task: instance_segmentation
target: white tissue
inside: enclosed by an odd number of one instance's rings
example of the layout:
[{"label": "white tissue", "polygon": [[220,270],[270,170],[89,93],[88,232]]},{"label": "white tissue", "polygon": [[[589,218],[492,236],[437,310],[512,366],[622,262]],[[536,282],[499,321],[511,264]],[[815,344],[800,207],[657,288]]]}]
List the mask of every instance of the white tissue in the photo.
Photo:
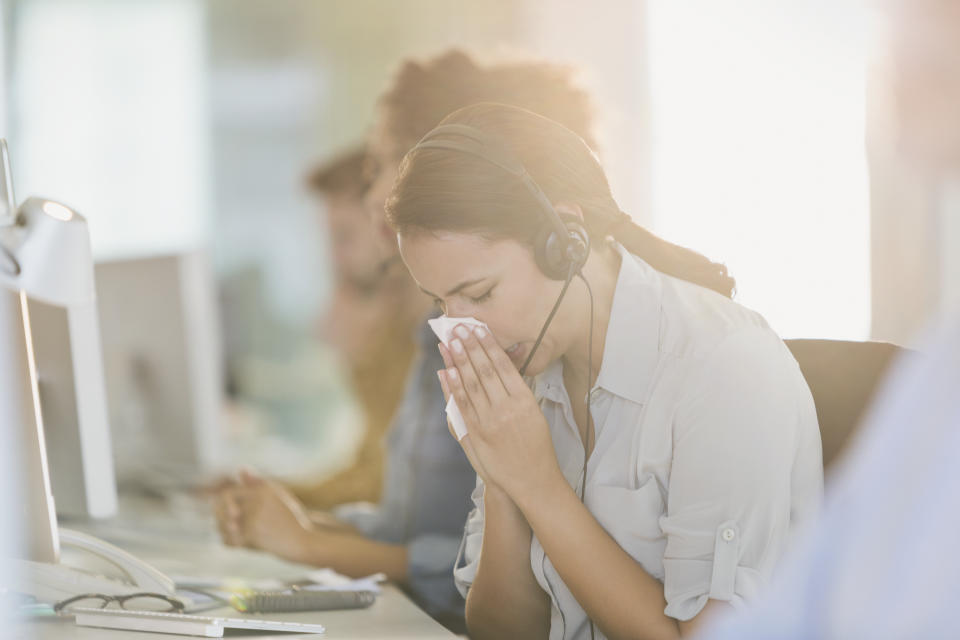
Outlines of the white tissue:
[{"label": "white tissue", "polygon": [[[428,320],[428,324],[443,344],[449,348],[449,343],[454,336],[453,329],[460,324],[476,327],[482,327],[490,331],[486,324],[471,317],[464,317],[460,318],[454,317],[440,316],[440,317]],[[447,403],[445,410],[458,440],[467,435],[467,429],[462,414],[452,395]]]}]

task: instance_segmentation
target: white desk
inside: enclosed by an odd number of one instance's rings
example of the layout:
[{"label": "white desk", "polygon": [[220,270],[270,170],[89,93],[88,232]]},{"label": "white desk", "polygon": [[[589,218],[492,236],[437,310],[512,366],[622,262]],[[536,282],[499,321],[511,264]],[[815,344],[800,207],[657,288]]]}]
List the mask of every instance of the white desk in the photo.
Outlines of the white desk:
[{"label": "white desk", "polygon": [[[101,525],[69,525],[99,536],[141,557],[169,575],[224,576],[289,579],[301,577],[308,568],[283,561],[262,553],[222,546],[211,530],[211,522],[198,513],[192,517],[189,505],[167,512],[142,500],[123,500],[121,504],[121,518]],[[325,625],[326,633],[321,635],[243,632],[235,637],[295,640],[299,638],[325,638],[329,640],[362,640],[385,639],[448,640],[456,637],[417,607],[397,587],[386,585],[376,602],[367,609],[294,613],[273,613],[260,616],[269,619],[297,622],[313,622]],[[145,640],[149,638],[188,638],[175,635],[78,627],[70,619],[36,618],[18,627],[12,638],[27,640]],[[244,616],[228,607],[197,614],[240,618]]]},{"label": "white desk", "polygon": [[[262,634],[246,631],[236,637],[293,640],[300,638],[324,638],[328,640],[372,640],[376,639],[445,640],[456,637],[420,610],[395,587],[387,586],[374,605],[367,609],[302,613],[266,614],[261,617],[296,622],[313,622],[325,625],[326,633],[322,635],[261,632]],[[71,619],[50,619],[36,619],[20,627],[14,638],[18,640],[121,640],[173,639],[190,637],[134,631],[111,630],[76,626]],[[221,615],[225,617],[243,617],[232,609],[226,608],[201,613],[197,615]]]}]

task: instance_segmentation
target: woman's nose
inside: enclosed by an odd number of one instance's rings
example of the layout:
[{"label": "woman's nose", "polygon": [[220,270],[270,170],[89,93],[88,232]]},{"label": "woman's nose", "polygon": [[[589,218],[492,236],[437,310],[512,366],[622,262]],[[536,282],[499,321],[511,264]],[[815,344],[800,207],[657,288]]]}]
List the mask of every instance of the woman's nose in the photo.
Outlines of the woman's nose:
[{"label": "woman's nose", "polygon": [[459,301],[451,301],[444,304],[445,315],[449,317],[466,317],[470,316],[470,312],[469,305]]},{"label": "woman's nose", "polygon": [[457,302],[445,302],[442,306],[444,310],[444,314],[449,317],[463,317],[462,314],[465,306]]}]

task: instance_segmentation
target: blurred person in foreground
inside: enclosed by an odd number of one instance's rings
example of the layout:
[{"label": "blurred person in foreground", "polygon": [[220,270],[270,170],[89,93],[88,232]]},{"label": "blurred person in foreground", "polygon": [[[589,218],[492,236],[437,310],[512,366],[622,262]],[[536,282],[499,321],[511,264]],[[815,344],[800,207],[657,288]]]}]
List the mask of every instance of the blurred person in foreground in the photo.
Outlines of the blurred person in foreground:
[{"label": "blurred person in foreground", "polygon": [[[904,358],[889,378],[845,462],[829,488],[822,517],[786,561],[779,579],[756,607],[739,615],[720,619],[701,636],[708,639],[828,638],[957,638],[960,634],[956,611],[960,596],[960,559],[955,548],[960,529],[960,476],[957,472],[960,433],[960,318],[955,317],[927,340],[923,355]],[[956,0],[901,0],[887,3],[892,34],[891,92],[895,107],[898,143],[905,157],[936,181],[960,181],[960,3]]]},{"label": "blurred person in foreground", "polygon": [[477,477],[456,440],[449,434],[444,413],[445,400],[435,372],[443,366],[434,335],[424,321],[436,312],[432,300],[421,292],[399,260],[395,236],[385,222],[384,205],[404,153],[451,111],[487,99],[522,106],[557,120],[594,145],[591,99],[574,81],[571,68],[542,62],[516,61],[482,65],[460,51],[449,51],[425,62],[406,61],[378,103],[378,118],[368,142],[372,186],[367,193],[368,221],[379,230],[379,265],[373,272],[392,278],[390,288],[402,300],[391,320],[397,331],[416,343],[417,353],[407,376],[405,394],[386,437],[386,469],[380,504],[346,504],[330,512],[312,512],[279,484],[243,472],[238,482],[222,490],[217,501],[218,521],[225,542],[269,551],[294,561],[328,567],[353,577],[382,572],[406,589],[416,603],[452,630],[464,630],[464,601],[454,584],[453,569]]}]

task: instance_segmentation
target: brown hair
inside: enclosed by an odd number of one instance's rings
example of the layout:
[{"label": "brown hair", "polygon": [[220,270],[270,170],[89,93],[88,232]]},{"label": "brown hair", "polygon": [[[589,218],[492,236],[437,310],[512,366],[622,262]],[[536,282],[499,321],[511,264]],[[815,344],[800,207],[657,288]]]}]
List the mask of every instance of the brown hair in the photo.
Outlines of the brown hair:
[{"label": "brown hair", "polygon": [[539,61],[511,61],[482,66],[461,50],[452,49],[425,62],[407,61],[401,66],[391,85],[379,99],[380,120],[379,137],[371,141],[382,153],[376,155],[398,161],[416,142],[450,113],[460,108],[483,101],[497,102],[519,106],[557,121],[576,133],[592,147],[596,147],[593,130],[594,108],[589,94],[574,82],[575,71],[572,67]]},{"label": "brown hair", "polygon": [[367,153],[363,147],[356,147],[338,155],[310,171],[305,179],[309,189],[314,192],[327,195],[339,195],[362,196],[370,186],[370,181],[366,171]]},{"label": "brown hair", "polygon": [[[504,104],[480,103],[456,111],[443,120],[443,124],[462,124],[471,126],[491,136],[516,156],[551,202],[577,203],[583,211],[585,227],[595,241],[612,236],[658,271],[695,283],[731,297],[736,286],[724,265],[713,262],[696,252],[667,242],[635,223],[621,211],[613,197],[605,173],[585,141],[561,124],[525,109]],[[531,244],[543,221],[533,197],[520,181],[490,162],[471,154],[446,149],[422,148],[412,150],[403,160],[397,180],[386,205],[388,222],[399,234],[417,230],[430,232],[449,231],[479,234],[492,239],[509,238]]]}]

